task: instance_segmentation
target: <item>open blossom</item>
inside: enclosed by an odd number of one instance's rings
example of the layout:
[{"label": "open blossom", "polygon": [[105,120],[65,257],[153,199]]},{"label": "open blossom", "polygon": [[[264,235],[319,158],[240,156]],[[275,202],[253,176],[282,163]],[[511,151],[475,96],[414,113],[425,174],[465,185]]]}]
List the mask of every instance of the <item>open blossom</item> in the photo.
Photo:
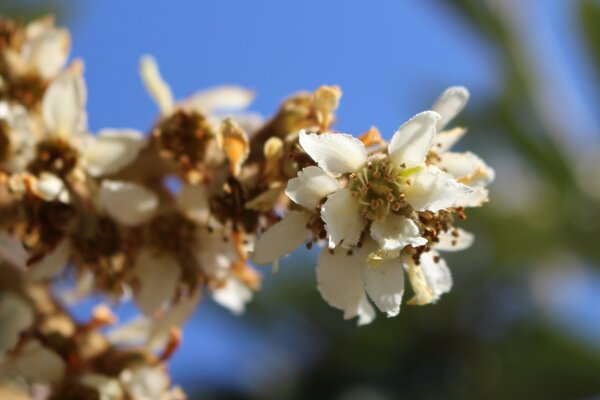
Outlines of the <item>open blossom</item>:
[{"label": "open blossom", "polygon": [[[347,134],[299,132],[299,144],[317,165],[305,167],[287,184],[286,195],[300,207],[288,212],[286,216],[263,235],[255,247],[254,260],[258,263],[278,262],[279,258],[307,240],[312,233],[312,241],[327,239],[328,249],[323,250],[317,266],[318,287],[324,297],[332,306],[344,310],[347,319],[358,315],[360,324],[371,322],[374,317],[373,309],[367,299],[366,293],[379,308],[390,316],[398,314],[403,296],[405,269],[415,293],[412,304],[427,304],[435,301],[452,287],[450,271],[435,249],[450,250],[472,240],[470,235],[453,228],[451,215],[453,210],[478,205],[487,200],[487,193],[483,187],[493,179],[493,171],[471,153],[439,153],[446,148],[441,144],[447,133],[436,141],[437,127],[442,128],[464,105],[469,94],[462,88],[450,88],[434,105],[443,115],[431,110],[420,113],[401,126],[393,136],[385,152],[369,153],[363,142]],[[475,175],[486,179],[475,180]]]}]

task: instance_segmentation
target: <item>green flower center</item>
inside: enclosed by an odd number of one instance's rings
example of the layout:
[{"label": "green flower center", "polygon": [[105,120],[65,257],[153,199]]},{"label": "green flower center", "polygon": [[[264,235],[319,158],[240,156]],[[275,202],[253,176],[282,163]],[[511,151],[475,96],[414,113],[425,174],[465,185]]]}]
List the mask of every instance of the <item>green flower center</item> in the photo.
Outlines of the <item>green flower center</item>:
[{"label": "green flower center", "polygon": [[353,197],[357,198],[361,208],[361,215],[365,218],[376,221],[383,221],[390,212],[398,212],[408,206],[403,191],[407,185],[411,184],[409,176],[418,171],[420,167],[406,168],[402,166],[396,166],[387,159],[369,161],[367,165],[360,170],[350,175],[351,182],[350,187]]}]

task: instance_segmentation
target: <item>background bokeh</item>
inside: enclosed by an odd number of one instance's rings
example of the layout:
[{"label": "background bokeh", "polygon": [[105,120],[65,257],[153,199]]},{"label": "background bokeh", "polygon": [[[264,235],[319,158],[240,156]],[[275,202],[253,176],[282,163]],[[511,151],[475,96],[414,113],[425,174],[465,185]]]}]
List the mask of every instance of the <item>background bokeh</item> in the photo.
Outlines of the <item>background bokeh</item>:
[{"label": "background bokeh", "polygon": [[357,134],[375,124],[388,138],[405,119],[428,107],[447,86],[461,84],[471,89],[471,102],[457,123],[469,126],[469,133],[460,146],[476,151],[497,170],[497,180],[491,188],[491,203],[471,213],[465,227],[477,233],[476,245],[464,253],[447,255],[455,280],[454,290],[433,307],[404,307],[399,317],[388,319],[381,314],[372,325],[360,328],[323,302],[315,286],[314,265],[315,252],[300,251],[285,259],[280,273],[274,276],[265,268],[265,284],[241,319],[205,300],[185,329],[185,345],[170,362],[173,377],[195,399],[327,399],[360,400],[460,398],[587,399],[600,397],[600,77],[600,2],[595,0],[451,0],[358,2],[354,1],[133,1],[0,1],[0,12],[29,16],[52,10],[73,32],[73,56],[85,59],[89,96],[89,120],[92,130],[108,127],[149,128],[157,112],[143,88],[137,73],[139,56],[149,53],[155,56],[178,98],[217,84],[234,83],[255,89],[258,97],[252,109],[268,117],[284,97],[298,90],[313,90],[322,84],[339,84],[344,93],[335,128]]}]

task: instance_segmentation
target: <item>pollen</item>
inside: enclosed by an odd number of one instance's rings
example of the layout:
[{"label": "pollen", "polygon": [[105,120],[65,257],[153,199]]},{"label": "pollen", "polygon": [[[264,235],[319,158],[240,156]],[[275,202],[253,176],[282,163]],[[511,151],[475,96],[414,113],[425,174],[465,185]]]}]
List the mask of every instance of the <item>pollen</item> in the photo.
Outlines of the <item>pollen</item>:
[{"label": "pollen", "polygon": [[358,201],[361,206],[361,215],[367,219],[379,221],[384,220],[390,212],[398,212],[409,205],[405,200],[405,194],[402,192],[406,184],[406,175],[413,172],[401,167],[397,167],[387,160],[383,159],[369,161],[367,165],[357,172],[350,174],[350,189],[353,197],[358,199]]}]

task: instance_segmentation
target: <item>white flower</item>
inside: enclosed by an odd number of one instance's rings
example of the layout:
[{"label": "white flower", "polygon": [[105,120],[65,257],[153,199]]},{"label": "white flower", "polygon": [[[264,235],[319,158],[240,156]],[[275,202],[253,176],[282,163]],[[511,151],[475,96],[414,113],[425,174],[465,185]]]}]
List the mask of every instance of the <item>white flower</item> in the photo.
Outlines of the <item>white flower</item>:
[{"label": "white flower", "polygon": [[[338,246],[349,249],[358,244],[364,229],[370,224],[370,235],[379,245],[380,249],[391,252],[400,250],[406,246],[421,246],[428,242],[421,236],[417,224],[410,217],[411,210],[435,212],[453,206],[474,190],[456,181],[452,176],[425,162],[435,134],[435,126],[440,117],[434,112],[428,111],[417,115],[400,127],[390,142],[387,155],[379,154],[369,157],[364,144],[350,135],[326,133],[318,135],[300,132],[299,140],[302,147],[317,163],[318,167],[307,167],[288,183],[286,194],[296,203],[311,211],[320,209],[320,216],[325,224],[330,248]],[[258,263],[273,262],[306,239],[311,213],[296,212],[287,216],[263,235],[256,245],[254,259]],[[349,182],[345,187],[339,177],[348,176]]]},{"label": "white flower", "polygon": [[88,133],[87,128],[87,118],[85,110],[86,96],[86,90],[83,78],[83,64],[77,60],[67,69],[54,79],[46,91],[42,101],[42,115],[48,141],[61,141],[69,145],[79,153],[81,165],[87,170],[90,175],[97,177],[116,173],[134,160],[140,151],[146,144],[146,140],[140,132],[129,129],[106,129],[101,131],[95,136]]},{"label": "white flower", "polygon": [[[237,86],[220,86],[196,93],[189,97],[178,102],[175,101],[170,87],[161,75],[157,62],[152,56],[146,55],[140,60],[140,75],[147,90],[157,105],[163,117],[167,116],[177,109],[188,111],[194,111],[207,116],[217,116],[224,117],[232,114],[246,132],[252,132],[261,121],[255,114],[239,113],[239,111],[248,107],[254,98],[254,92]],[[213,121],[217,126],[223,118],[218,118]]]},{"label": "white flower", "polygon": [[36,73],[48,81],[58,74],[65,64],[67,60],[70,49],[70,35],[67,29],[55,27],[53,17],[44,17],[36,20],[28,24],[25,31],[25,39],[18,52],[10,48],[4,49],[4,56],[13,73],[19,75],[25,75],[31,73]]}]

